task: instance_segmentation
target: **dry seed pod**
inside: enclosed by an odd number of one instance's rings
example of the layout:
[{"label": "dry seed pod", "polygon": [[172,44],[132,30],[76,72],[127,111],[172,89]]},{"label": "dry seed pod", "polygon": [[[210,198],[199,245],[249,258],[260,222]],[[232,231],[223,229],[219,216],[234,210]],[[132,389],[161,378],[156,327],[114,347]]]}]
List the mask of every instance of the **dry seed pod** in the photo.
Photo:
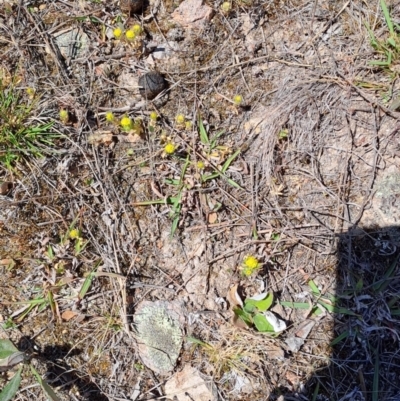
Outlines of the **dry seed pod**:
[{"label": "dry seed pod", "polygon": [[149,100],[153,99],[166,88],[166,82],[164,78],[159,73],[155,72],[149,72],[140,77],[138,82],[140,94],[145,98]]},{"label": "dry seed pod", "polygon": [[143,0],[120,0],[120,7],[121,11],[125,12],[129,15],[135,13],[139,13],[142,11],[143,7]]}]

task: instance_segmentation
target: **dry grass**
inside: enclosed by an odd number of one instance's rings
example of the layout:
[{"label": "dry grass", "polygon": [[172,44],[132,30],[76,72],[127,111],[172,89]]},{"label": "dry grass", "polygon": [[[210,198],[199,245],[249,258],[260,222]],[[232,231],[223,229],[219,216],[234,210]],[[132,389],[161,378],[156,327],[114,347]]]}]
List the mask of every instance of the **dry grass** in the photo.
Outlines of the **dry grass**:
[{"label": "dry grass", "polygon": [[[378,37],[385,37],[384,21],[377,4],[296,0],[292,1],[235,2],[228,16],[219,11],[220,3],[208,3],[217,11],[210,26],[200,33],[183,30],[172,58],[152,66],[141,48],[107,38],[107,28],[112,28],[121,14],[117,2],[45,2],[28,6],[8,1],[0,12],[0,73],[9,80],[14,76],[22,104],[30,102],[26,88],[35,88],[35,102],[23,124],[53,123],[54,143],[43,158],[27,152],[10,168],[0,165],[0,181],[13,183],[10,192],[0,194],[1,337],[11,338],[21,348],[36,352],[35,366],[56,389],[62,399],[85,400],[155,399],[163,396],[164,378],[142,366],[132,330],[132,316],[141,300],[180,300],[187,310],[186,334],[204,343],[195,347],[186,340],[176,371],[188,362],[215,380],[221,399],[398,400],[398,257],[400,242],[397,191],[386,206],[393,216],[373,220],[371,213],[376,209],[377,183],[385,173],[399,168],[398,113],[390,107],[400,94],[397,77],[367,64],[377,56],[370,45],[364,23],[368,21]],[[223,300],[234,283],[248,296],[266,289],[274,291],[277,301],[310,302],[309,311],[275,305],[274,311],[288,323],[288,330],[275,339],[233,327],[229,307]],[[145,29],[144,46],[172,40],[170,17],[176,3],[160,1],[129,22],[139,21]],[[157,68],[169,82],[168,94],[147,105],[136,90],[128,91],[126,78],[133,87],[140,73]],[[55,41],[57,32],[76,26],[89,38],[88,54],[71,60],[60,54]],[[126,113],[142,121],[145,137],[135,142],[104,120],[107,109],[120,118]],[[328,311],[317,317],[311,313],[317,301],[307,284],[312,278],[323,294],[337,294],[338,305],[358,315]],[[21,320],[20,303],[51,292],[58,308],[33,309]],[[285,341],[309,318],[316,323],[298,353],[292,351]],[[218,154],[210,161],[197,126],[199,113],[210,137],[221,131]],[[245,254],[255,254],[265,266],[253,279],[243,279],[238,268]],[[44,399],[25,377],[19,400]],[[76,239],[67,237],[73,221],[87,247],[77,253]],[[177,197],[182,197],[179,205],[161,204],[137,206],[139,202]],[[204,181],[196,164],[200,159],[208,163],[207,174],[218,172],[216,179]],[[162,149],[170,139],[179,147],[176,156],[162,158]],[[183,130],[174,120],[179,112],[192,122],[192,129]],[[66,125],[59,121],[59,110],[67,109],[70,117]],[[160,115],[154,130],[149,128],[151,110]],[[83,297],[81,291],[90,272],[95,275]],[[244,97],[242,108],[231,104],[236,93]],[[224,162],[239,149],[239,154],[223,172]],[[87,138],[101,135],[105,142],[90,144]],[[170,238],[173,219],[178,223],[174,238]],[[391,3],[394,20],[399,17],[395,1]],[[65,313],[77,313],[72,320],[65,319]],[[330,342],[342,334],[341,340],[331,347]],[[181,176],[187,157],[191,161]]]}]

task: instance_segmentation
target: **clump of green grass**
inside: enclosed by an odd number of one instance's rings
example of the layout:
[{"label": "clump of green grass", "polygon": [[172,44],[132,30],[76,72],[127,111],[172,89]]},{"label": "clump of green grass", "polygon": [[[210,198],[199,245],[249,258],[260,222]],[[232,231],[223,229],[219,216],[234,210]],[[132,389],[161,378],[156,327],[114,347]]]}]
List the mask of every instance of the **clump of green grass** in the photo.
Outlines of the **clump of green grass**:
[{"label": "clump of green grass", "polygon": [[52,122],[41,124],[32,124],[30,120],[37,102],[35,97],[28,100],[24,100],[23,91],[17,87],[13,82],[7,85],[0,79],[0,164],[11,170],[20,159],[33,157],[38,158],[42,157],[50,152],[54,139],[59,136],[50,131],[54,123]]},{"label": "clump of green grass", "polygon": [[377,53],[383,55],[383,60],[375,61],[371,61],[368,63],[372,66],[376,66],[392,70],[392,64],[396,62],[400,55],[400,37],[398,33],[400,31],[400,27],[397,23],[396,25],[391,18],[390,13],[385,0],[381,0],[380,3],[381,7],[389,33],[389,36],[385,39],[378,39],[375,35],[372,29],[368,23],[365,24],[369,34],[371,46],[375,49]]}]

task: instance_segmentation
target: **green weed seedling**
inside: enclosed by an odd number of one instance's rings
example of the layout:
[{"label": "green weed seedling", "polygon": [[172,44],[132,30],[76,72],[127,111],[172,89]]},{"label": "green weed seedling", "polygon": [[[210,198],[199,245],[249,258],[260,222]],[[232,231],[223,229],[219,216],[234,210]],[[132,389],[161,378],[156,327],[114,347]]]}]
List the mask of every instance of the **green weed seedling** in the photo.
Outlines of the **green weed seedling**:
[{"label": "green weed seedling", "polygon": [[14,82],[7,85],[0,79],[0,164],[4,165],[7,169],[12,170],[15,163],[23,157],[27,158],[32,157],[42,157],[46,154],[50,154],[54,139],[60,136],[51,132],[53,122],[42,124],[32,125],[28,122],[35,104],[35,99],[25,102],[22,100],[21,91],[15,87]]},{"label": "green weed seedling", "polygon": [[0,372],[5,372],[11,370],[16,366],[21,365],[9,382],[5,385],[0,393],[0,401],[11,401],[17,393],[21,383],[21,375],[24,367],[29,366],[27,373],[32,375],[39,385],[47,398],[51,401],[59,401],[60,399],[49,385],[40,375],[30,362],[30,357],[24,352],[19,351],[9,339],[0,339]]},{"label": "green weed seedling", "polygon": [[[358,315],[352,311],[348,309],[339,306],[339,302],[338,297],[328,294],[322,294],[313,280],[309,280],[308,284],[310,288],[312,297],[314,298],[314,302],[315,306],[311,310],[311,315],[317,316],[326,311],[333,313],[355,316],[357,317]],[[306,302],[301,302],[279,301],[280,305],[287,307],[298,309],[303,309],[305,310],[310,309],[310,304]]]},{"label": "green weed seedling", "polygon": [[183,165],[179,179],[166,179],[165,182],[172,186],[176,189],[176,195],[167,197],[162,199],[143,201],[134,203],[135,206],[147,206],[161,204],[171,205],[171,211],[169,216],[172,220],[171,233],[171,238],[175,233],[179,223],[180,218],[180,214],[182,207],[182,197],[183,193],[187,188],[184,182],[184,178],[188,167],[190,163],[189,157],[187,157]]},{"label": "green weed seedling", "polygon": [[[167,156],[172,157],[181,164],[181,172],[179,178],[166,178],[165,183],[174,188],[173,195],[160,199],[142,201],[132,203],[136,206],[165,205],[169,205],[171,209],[169,216],[172,220],[171,233],[171,237],[176,233],[181,217],[182,205],[186,192],[192,189],[194,184],[198,188],[205,188],[207,182],[214,179],[221,178],[237,189],[243,189],[235,181],[227,177],[225,173],[240,153],[240,149],[232,154],[227,146],[218,145],[218,140],[222,136],[223,131],[218,132],[212,139],[207,132],[200,117],[199,116],[198,123],[199,141],[196,146],[203,159],[209,161],[207,165],[201,161],[197,165],[200,174],[193,174],[188,181],[189,168],[192,164],[189,153],[184,159],[175,154],[176,146],[173,142],[169,141],[164,148],[164,152]],[[185,118],[183,115],[179,115],[175,118],[178,124],[185,124]],[[216,159],[223,165],[218,167],[211,163]],[[216,202],[217,207],[222,207],[220,203]],[[199,191],[193,191],[194,197]]]},{"label": "green weed seedling", "polygon": [[253,327],[259,332],[268,334],[272,336],[276,336],[282,331],[286,329],[286,324],[281,320],[277,318],[273,313],[268,311],[274,302],[274,297],[272,293],[265,293],[245,299],[242,307],[237,306],[233,310],[236,316],[244,322],[249,327]]},{"label": "green weed seedling", "polygon": [[385,39],[381,40],[376,38],[375,34],[371,28],[368,23],[364,23],[368,32],[370,39],[370,44],[379,54],[383,55],[384,60],[376,61],[369,61],[369,65],[381,67],[390,69],[392,63],[396,61],[400,54],[400,38],[397,31],[400,31],[400,27],[392,21],[387,5],[385,0],[380,0],[380,4],[385,20],[389,32],[389,36]]},{"label": "green weed seedling", "polygon": [[[203,146],[204,152],[204,157],[209,160],[211,160],[215,154],[226,152],[226,147],[218,145],[218,140],[225,131],[221,131],[215,134],[214,137],[210,138],[205,128],[202,120],[199,115],[198,122],[198,127],[199,131],[200,141]],[[241,150],[239,149],[229,156],[220,169],[214,168],[212,172],[208,173],[202,174],[201,178],[202,182],[204,182],[220,177],[226,179],[228,183],[232,186],[236,188],[241,189],[240,185],[233,180],[226,177],[225,174],[229,167],[239,154]]]}]

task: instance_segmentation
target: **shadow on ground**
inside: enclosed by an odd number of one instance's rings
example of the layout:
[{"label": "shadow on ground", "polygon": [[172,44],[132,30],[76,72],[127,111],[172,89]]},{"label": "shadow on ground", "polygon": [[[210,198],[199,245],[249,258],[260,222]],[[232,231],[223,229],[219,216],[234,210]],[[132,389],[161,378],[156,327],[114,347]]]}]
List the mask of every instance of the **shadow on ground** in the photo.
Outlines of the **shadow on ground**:
[{"label": "shadow on ground", "polygon": [[[72,357],[83,352],[75,347],[72,351],[70,346],[66,345],[61,346],[55,345],[49,345],[41,349],[36,345],[34,341],[28,337],[24,336],[19,341],[17,348],[26,352],[46,366],[47,371],[45,376],[46,380],[53,388],[57,388],[57,391],[61,389],[63,393],[69,393],[72,400],[89,401],[108,401],[108,398],[102,394],[100,390],[88,376],[84,377],[79,376],[74,369],[65,362],[67,356]],[[76,396],[71,395],[72,393],[76,394]]]},{"label": "shadow on ground", "polygon": [[326,367],[316,372],[303,389],[296,393],[287,394],[276,392],[273,399],[286,400],[305,400],[400,401],[400,344],[400,225],[385,228],[353,229],[340,236],[338,248],[337,281],[336,297],[339,305],[345,313],[337,313],[335,317],[335,331],[332,335],[333,353]]}]

